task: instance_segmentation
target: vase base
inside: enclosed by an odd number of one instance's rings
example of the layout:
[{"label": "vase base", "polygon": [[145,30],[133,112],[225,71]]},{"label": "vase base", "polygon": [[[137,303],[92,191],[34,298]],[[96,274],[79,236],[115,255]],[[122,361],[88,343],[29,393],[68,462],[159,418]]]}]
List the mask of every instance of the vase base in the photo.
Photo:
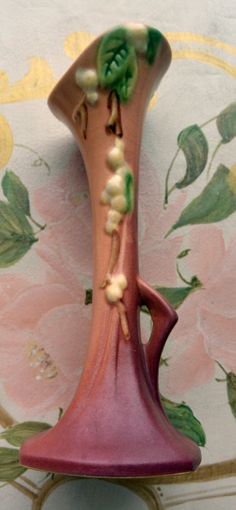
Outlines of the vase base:
[{"label": "vase base", "polygon": [[[60,458],[59,448],[56,455],[52,456],[50,451],[44,452],[37,449],[34,452],[33,443],[37,438],[33,438],[26,441],[20,452],[20,463],[24,466],[28,468],[66,475],[91,478],[131,479],[135,478],[146,479],[151,479],[161,475],[179,474],[193,471],[197,468],[201,460],[201,455],[198,448],[191,444],[194,447],[187,452],[180,454],[178,459],[175,451],[170,459],[165,456],[157,456],[156,461],[153,462],[153,454],[149,463],[148,459],[148,452],[144,450],[142,459],[132,464],[127,462],[125,451],[123,455],[122,463],[108,462],[103,459],[100,464],[98,458],[92,462],[87,462],[82,459],[79,451],[75,456],[75,452],[71,455],[65,455],[64,451]],[[44,435],[44,433],[38,435],[37,439]],[[114,456],[120,458],[120,453]]]}]

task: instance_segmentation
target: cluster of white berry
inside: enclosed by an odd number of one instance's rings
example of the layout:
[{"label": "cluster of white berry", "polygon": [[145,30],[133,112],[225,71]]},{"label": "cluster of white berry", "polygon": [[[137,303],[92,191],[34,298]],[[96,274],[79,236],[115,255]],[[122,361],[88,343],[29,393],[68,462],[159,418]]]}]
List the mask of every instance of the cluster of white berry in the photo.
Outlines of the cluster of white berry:
[{"label": "cluster of white berry", "polygon": [[127,287],[127,280],[124,274],[119,274],[111,277],[110,276],[110,281],[105,290],[107,300],[111,303],[116,303],[123,297],[123,293],[124,291]]},{"label": "cluster of white berry", "polygon": [[138,24],[136,24],[130,23],[127,25],[130,37],[133,43],[138,54],[142,55],[146,53],[147,47],[147,32],[148,34],[147,27],[143,24],[136,23]]},{"label": "cluster of white berry", "polygon": [[125,178],[127,174],[131,172],[124,159],[124,143],[118,136],[115,141],[115,145],[108,153],[107,158],[107,162],[110,168],[114,171],[114,175],[109,179],[101,195],[101,201],[103,204],[110,205],[111,208],[108,212],[108,216],[105,228],[106,232],[111,235],[114,230],[117,230],[119,224],[123,219],[124,215],[127,211],[127,200],[125,192]]},{"label": "cluster of white berry", "polygon": [[82,89],[86,96],[86,98],[89,104],[93,106],[97,103],[98,97],[97,86],[98,88],[98,78],[97,73],[95,69],[89,69],[79,68],[76,70],[75,77],[75,81],[78,86]]}]

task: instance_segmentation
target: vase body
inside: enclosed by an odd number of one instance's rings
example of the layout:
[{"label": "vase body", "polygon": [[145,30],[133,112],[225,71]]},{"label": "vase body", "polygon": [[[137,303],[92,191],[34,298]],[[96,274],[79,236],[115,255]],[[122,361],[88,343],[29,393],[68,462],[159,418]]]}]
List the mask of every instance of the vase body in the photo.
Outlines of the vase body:
[{"label": "vase body", "polygon": [[[151,96],[169,65],[171,57],[168,42],[162,37],[152,65],[142,55],[137,58],[138,66],[136,82],[132,95],[124,104],[119,101],[119,95],[115,94],[114,112],[119,115],[119,126],[115,125],[109,130],[106,125],[109,111],[108,95],[113,91],[98,86],[98,98],[94,104],[86,103],[86,93],[76,84],[75,76],[78,69],[94,69],[97,65],[98,53],[105,34],[94,41],[84,52],[55,87],[49,99],[49,105],[54,114],[70,128],[81,150],[88,176],[93,218],[93,310],[86,362],[77,391],[68,409],[55,427],[26,441],[21,450],[21,463],[28,467],[72,475],[102,477],[153,477],[157,475],[189,471],[197,468],[201,458],[198,447],[175,430],[166,418],[161,405],[158,388],[158,365],[164,344],[177,319],[176,313],[165,300],[142,281],[138,274],[137,227],[138,166],[142,130],[146,108]],[[124,213],[116,231],[117,240],[106,228],[109,205],[101,202],[101,197],[113,171],[108,161],[108,155],[121,139],[125,163],[132,171],[133,210]],[[108,300],[106,290],[106,274],[110,277],[121,275],[125,276],[126,286],[119,303]],[[140,308],[143,304],[149,308],[153,322],[153,330],[148,345],[142,345],[139,320]],[[115,253],[110,275],[109,269],[113,248]]]}]

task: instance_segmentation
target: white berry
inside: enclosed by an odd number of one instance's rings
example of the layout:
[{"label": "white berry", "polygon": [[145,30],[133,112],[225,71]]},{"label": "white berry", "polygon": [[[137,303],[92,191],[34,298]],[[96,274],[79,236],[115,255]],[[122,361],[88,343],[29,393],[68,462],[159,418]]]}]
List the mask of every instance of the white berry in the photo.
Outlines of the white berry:
[{"label": "white berry", "polygon": [[108,220],[106,223],[105,228],[106,232],[110,235],[117,229],[117,224]]},{"label": "white berry", "polygon": [[92,105],[92,106],[96,104],[98,100],[98,93],[95,91],[90,91],[90,90],[86,93],[86,97],[89,104]]},{"label": "white berry", "polygon": [[111,177],[107,183],[106,188],[106,190],[108,194],[113,196],[119,194],[121,194],[123,191],[123,181],[122,177],[118,175],[113,175],[115,176]]},{"label": "white berry", "polygon": [[110,200],[110,198],[107,192],[105,191],[107,190],[103,190],[101,194],[100,200],[102,204],[107,205],[105,204],[109,204]]},{"label": "white berry", "polygon": [[98,83],[98,79],[96,71],[93,69],[88,69],[78,68],[75,74],[75,78],[76,84],[82,88],[84,90],[94,89],[97,87]]},{"label": "white berry", "polygon": [[120,287],[114,283],[111,284],[106,287],[105,293],[106,291],[106,296],[109,302],[114,303],[115,303],[121,299],[122,297],[122,291]]},{"label": "white berry", "polygon": [[129,24],[128,26],[131,37],[134,43],[135,49],[136,49],[138,53],[143,54],[146,52],[147,46],[147,28],[142,24]]},{"label": "white berry", "polygon": [[111,203],[111,207],[117,211],[123,213],[126,211],[127,207],[126,199],[125,199],[124,195],[116,195],[116,196],[112,198]]},{"label": "white berry", "polygon": [[118,225],[119,223],[122,219],[122,213],[121,215],[118,211],[111,209],[108,212],[108,221],[111,221],[109,222],[114,223]]},{"label": "white berry", "polygon": [[107,156],[107,161],[109,165],[112,169],[115,169],[123,165],[124,163],[124,158],[123,151],[116,147],[113,147],[109,152]]},{"label": "white berry", "polygon": [[124,274],[120,274],[116,276],[116,282],[122,290],[125,290],[127,287],[127,280]]}]

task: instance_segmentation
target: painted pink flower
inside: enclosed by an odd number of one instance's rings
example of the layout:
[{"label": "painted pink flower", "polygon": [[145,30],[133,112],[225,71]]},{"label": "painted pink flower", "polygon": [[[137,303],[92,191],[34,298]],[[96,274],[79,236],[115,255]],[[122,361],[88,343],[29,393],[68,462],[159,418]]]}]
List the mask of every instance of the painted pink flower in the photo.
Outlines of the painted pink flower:
[{"label": "painted pink flower", "polygon": [[235,341],[236,319],[236,260],[235,256],[236,244],[236,238],[232,239],[226,248],[222,232],[219,227],[202,225],[191,228],[189,235],[182,246],[191,250],[186,258],[182,260],[182,268],[187,275],[197,275],[204,286],[190,295],[178,310],[179,320],[171,336],[173,340],[169,363],[169,367],[162,370],[162,379],[163,391],[170,396],[184,393],[193,387],[209,382],[214,376],[216,359],[228,370],[236,373],[236,345]]},{"label": "painted pink flower", "polygon": [[[65,279],[64,284],[45,281],[42,285],[29,285],[18,293],[1,309],[0,318],[0,341],[1,381],[8,396],[12,399],[27,412],[37,412],[40,408],[44,410],[67,405],[72,397],[81,372],[85,356],[89,326],[88,310],[82,306],[83,296],[82,290],[79,286],[75,295],[74,288],[70,288]],[[9,281],[11,285],[12,277],[9,273]]]},{"label": "painted pink flower", "polygon": [[[39,240],[32,249],[36,251],[42,279],[41,284],[34,285],[24,276],[15,278],[12,273],[6,273],[0,296],[0,351],[1,381],[8,396],[24,410],[24,415],[34,416],[39,411],[53,409],[59,406],[66,407],[73,395],[84,363],[88,340],[91,308],[84,305],[85,288],[91,285],[92,263],[91,215],[88,194],[88,186],[81,160],[77,157],[63,177],[51,177],[47,185],[40,188],[30,195],[35,216],[47,224],[47,228],[39,234]],[[176,285],[175,259],[180,250],[183,239],[181,234],[172,239],[163,240],[164,235],[179,214],[185,200],[185,194],[179,194],[175,202],[167,211],[163,210],[160,190],[156,173],[148,158],[144,157],[141,162],[140,207],[140,233],[139,237],[141,274],[151,285]]]}]

